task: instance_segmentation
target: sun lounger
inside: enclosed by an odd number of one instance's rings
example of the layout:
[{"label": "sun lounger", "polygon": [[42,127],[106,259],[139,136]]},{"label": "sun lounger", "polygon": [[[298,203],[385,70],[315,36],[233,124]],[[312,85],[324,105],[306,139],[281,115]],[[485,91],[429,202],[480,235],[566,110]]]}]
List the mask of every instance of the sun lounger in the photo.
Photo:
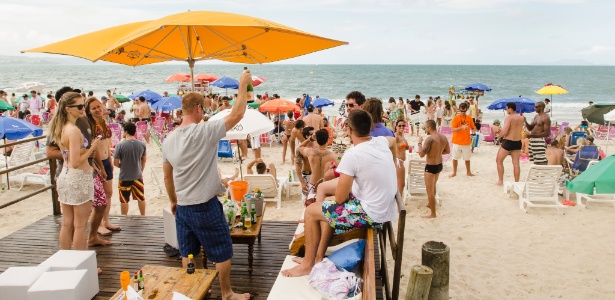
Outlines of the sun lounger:
[{"label": "sun lounger", "polygon": [[282,190],[284,186],[287,179],[281,179],[280,181],[269,174],[252,174],[250,175],[244,175],[243,179],[249,183],[248,190],[251,191],[256,188],[260,189],[264,197],[264,201],[275,202],[277,203],[277,209],[281,208],[281,200]]},{"label": "sun lounger", "polygon": [[531,165],[527,175],[525,182],[504,182],[504,190],[509,196],[513,193],[517,194],[519,198],[519,204],[520,208],[527,212],[527,208],[532,207],[555,208],[558,210],[566,207],[559,202],[558,195],[558,180],[562,170],[562,166],[552,165]]},{"label": "sun lounger", "polygon": [[[424,178],[426,159],[415,159],[411,158],[409,161],[408,171],[406,177],[406,183],[405,194],[404,199],[408,197],[411,201],[414,198],[421,198],[426,199],[427,195]],[[436,192],[436,200],[439,205],[441,205],[441,200],[440,196]]]},{"label": "sun lounger", "polygon": [[[21,169],[14,171],[9,174],[9,182],[20,182],[19,190],[21,190],[25,185],[32,184],[44,185],[45,186],[51,185],[51,180],[47,172],[42,167],[41,166],[37,172],[28,172]],[[10,156],[7,158],[8,168],[11,168],[31,162],[35,159],[34,154],[35,142],[26,142],[15,146]],[[5,165],[3,163],[0,169],[4,169]]]},{"label": "sun lounger", "polygon": [[[591,202],[598,203],[611,203],[615,208],[615,194],[597,194],[594,188],[594,194],[592,195],[580,193],[576,193],[577,205],[587,209],[587,205]],[[588,163],[587,169],[600,161],[593,160]],[[585,204],[583,204],[583,200],[585,200]]]}]

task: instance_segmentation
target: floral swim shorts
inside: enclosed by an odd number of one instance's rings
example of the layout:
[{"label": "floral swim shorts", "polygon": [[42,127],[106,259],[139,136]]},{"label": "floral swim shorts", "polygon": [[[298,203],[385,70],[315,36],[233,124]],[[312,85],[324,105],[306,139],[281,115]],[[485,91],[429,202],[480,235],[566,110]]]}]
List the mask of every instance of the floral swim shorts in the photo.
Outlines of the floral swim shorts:
[{"label": "floral swim shorts", "polygon": [[335,234],[341,234],[354,228],[373,228],[377,229],[382,228],[382,224],[372,220],[363,209],[359,200],[354,197],[351,193],[348,200],[344,204],[339,204],[334,200],[327,200],[322,203],[322,211],[325,218],[330,225],[334,230]]},{"label": "floral swim shorts", "polygon": [[101,178],[96,174],[93,176],[94,188],[94,196],[92,204],[92,206],[96,207],[105,206],[108,204],[108,200],[106,196]]}]

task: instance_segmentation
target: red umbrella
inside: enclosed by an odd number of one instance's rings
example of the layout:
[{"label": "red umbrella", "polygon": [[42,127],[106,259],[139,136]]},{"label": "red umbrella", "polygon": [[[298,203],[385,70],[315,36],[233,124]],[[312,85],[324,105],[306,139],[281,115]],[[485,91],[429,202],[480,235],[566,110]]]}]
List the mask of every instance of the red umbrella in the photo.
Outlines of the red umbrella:
[{"label": "red umbrella", "polygon": [[199,74],[195,76],[195,80],[198,81],[204,82],[205,81],[212,82],[220,78],[212,74]]},{"label": "red umbrella", "polygon": [[275,99],[266,102],[259,107],[259,110],[262,112],[276,113],[277,114],[284,113],[291,110],[298,112],[300,111],[299,107],[297,106],[295,102],[283,99]]},{"label": "red umbrella", "polygon": [[166,80],[165,78],[165,82],[189,82],[190,80],[190,75],[188,74],[179,73],[169,76]]},{"label": "red umbrella", "polygon": [[259,76],[252,76],[252,85],[255,87],[267,81],[267,79],[263,77]]}]

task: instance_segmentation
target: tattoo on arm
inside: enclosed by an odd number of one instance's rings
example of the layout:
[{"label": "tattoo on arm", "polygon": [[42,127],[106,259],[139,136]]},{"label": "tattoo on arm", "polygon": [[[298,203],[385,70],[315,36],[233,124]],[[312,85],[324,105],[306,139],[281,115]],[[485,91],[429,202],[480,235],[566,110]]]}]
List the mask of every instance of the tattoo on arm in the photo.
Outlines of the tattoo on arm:
[{"label": "tattoo on arm", "polygon": [[429,152],[430,149],[432,144],[432,140],[431,137],[427,137],[423,142],[422,150],[426,153]]}]

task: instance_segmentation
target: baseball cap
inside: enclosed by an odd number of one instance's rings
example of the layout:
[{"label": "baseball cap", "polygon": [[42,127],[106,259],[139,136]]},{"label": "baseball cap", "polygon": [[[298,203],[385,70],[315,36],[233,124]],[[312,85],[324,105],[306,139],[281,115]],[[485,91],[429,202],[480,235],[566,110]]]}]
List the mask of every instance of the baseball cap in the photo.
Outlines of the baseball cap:
[{"label": "baseball cap", "polygon": [[492,122],[495,124],[500,124],[500,121],[497,119],[496,119]]},{"label": "baseball cap", "polygon": [[110,99],[106,96],[103,96],[102,95],[101,100],[107,100]]}]

